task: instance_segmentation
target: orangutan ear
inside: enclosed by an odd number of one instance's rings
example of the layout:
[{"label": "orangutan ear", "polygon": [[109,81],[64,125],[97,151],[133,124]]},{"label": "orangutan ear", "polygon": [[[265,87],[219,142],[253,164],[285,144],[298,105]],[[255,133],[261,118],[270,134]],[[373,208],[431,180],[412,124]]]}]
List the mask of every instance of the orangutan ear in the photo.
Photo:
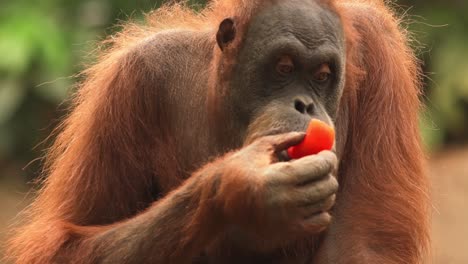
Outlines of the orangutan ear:
[{"label": "orangutan ear", "polygon": [[218,45],[222,51],[235,39],[236,34],[236,30],[234,21],[230,18],[226,18],[220,23],[218,31],[216,35],[216,39]]}]

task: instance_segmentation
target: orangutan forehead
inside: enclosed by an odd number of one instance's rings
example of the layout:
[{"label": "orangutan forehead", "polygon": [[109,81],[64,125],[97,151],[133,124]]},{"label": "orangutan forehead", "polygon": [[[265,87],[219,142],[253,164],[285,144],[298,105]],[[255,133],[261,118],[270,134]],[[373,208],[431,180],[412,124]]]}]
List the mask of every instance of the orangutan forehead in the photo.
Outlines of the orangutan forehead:
[{"label": "orangutan forehead", "polygon": [[339,16],[319,1],[312,0],[308,1],[303,1],[291,0],[289,1],[280,1],[270,5],[253,17],[248,30],[248,35],[252,36],[256,36],[256,39],[270,39],[273,37],[292,36],[309,46],[318,43],[322,43],[325,41],[333,43],[341,42],[343,38],[342,28]]}]

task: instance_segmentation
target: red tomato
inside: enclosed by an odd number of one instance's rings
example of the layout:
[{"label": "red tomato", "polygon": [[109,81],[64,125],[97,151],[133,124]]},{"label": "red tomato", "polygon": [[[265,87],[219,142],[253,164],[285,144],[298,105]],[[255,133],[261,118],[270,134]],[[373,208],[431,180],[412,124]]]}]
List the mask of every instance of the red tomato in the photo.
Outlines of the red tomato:
[{"label": "red tomato", "polygon": [[301,158],[305,156],[316,154],[324,150],[331,150],[333,146],[335,138],[335,132],[333,128],[322,121],[317,119],[312,119],[307,129],[305,138],[302,142],[295,146],[290,147],[287,151],[290,158],[293,159],[297,159]]}]

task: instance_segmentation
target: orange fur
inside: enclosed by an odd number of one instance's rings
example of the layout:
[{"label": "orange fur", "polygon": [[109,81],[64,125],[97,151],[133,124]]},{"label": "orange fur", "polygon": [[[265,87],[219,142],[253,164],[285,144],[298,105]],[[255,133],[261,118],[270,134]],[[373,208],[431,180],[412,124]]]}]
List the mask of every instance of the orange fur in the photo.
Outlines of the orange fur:
[{"label": "orange fur", "polygon": [[[9,243],[8,256],[17,263],[48,263],[68,254],[72,256],[86,255],[75,247],[97,232],[104,232],[113,224],[132,217],[151,205],[154,194],[144,192],[146,186],[157,184],[165,194],[182,182],[179,164],[170,146],[174,143],[169,125],[171,119],[164,111],[164,101],[156,105],[151,98],[165,96],[164,91],[154,90],[148,85],[154,76],[140,69],[139,57],[127,55],[140,52],[140,45],[156,33],[172,29],[187,29],[195,31],[216,31],[220,21],[227,17],[237,18],[240,36],[242,36],[251,18],[261,9],[276,0],[217,0],[199,14],[180,4],[164,7],[148,15],[146,26],[129,24],[119,33],[105,42],[97,64],[82,73],[86,78],[74,98],[71,112],[60,127],[56,142],[48,154],[43,185],[36,200],[22,215],[26,220]],[[421,263],[429,248],[429,217],[428,185],[423,168],[424,162],[418,133],[417,116],[419,105],[419,71],[414,57],[407,44],[407,36],[399,26],[398,19],[388,7],[376,0],[337,0],[325,3],[341,15],[347,40],[346,86],[342,100],[337,128],[348,122],[348,132],[338,140],[346,143],[339,174],[340,189],[335,212],[335,220],[316,254],[316,263]],[[228,49],[226,58],[220,56],[213,45],[214,56],[210,68],[209,98],[215,110],[220,91],[214,91],[215,85],[226,87],[237,50],[242,44],[242,37]],[[210,212],[202,207],[198,212],[205,214]]]}]

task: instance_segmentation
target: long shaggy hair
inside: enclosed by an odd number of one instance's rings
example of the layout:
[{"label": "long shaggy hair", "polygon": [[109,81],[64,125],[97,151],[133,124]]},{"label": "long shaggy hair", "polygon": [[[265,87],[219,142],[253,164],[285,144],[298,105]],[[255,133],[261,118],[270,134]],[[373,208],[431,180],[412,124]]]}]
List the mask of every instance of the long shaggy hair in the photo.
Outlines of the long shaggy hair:
[{"label": "long shaggy hair", "polygon": [[[164,99],[154,102],[155,95],[163,99],[166,92],[152,88],[155,76],[141,69],[138,57],[128,55],[140,52],[140,44],[161,31],[184,29],[216,32],[219,22],[228,17],[236,18],[237,36],[236,40],[223,55],[213,46],[213,60],[210,66],[210,88],[228,81],[231,68],[251,18],[266,6],[279,0],[215,0],[200,12],[193,11],[184,4],[167,5],[147,15],[145,25],[128,23],[121,32],[105,40],[96,64],[83,72],[84,79],[73,99],[72,110],[58,129],[58,136],[52,148],[48,151],[42,186],[37,198],[21,217],[27,221],[14,231],[15,235],[9,242],[8,256],[18,263],[49,263],[61,252],[67,252],[71,241],[93,235],[93,227],[79,232],[79,226],[104,226],[131,217],[149,206],[155,200],[155,194],[147,191],[149,186],[172,187],[181,181],[177,176],[178,161],[172,150],[171,119],[164,112]],[[332,263],[362,263],[361,249],[371,249],[375,257],[371,263],[420,263],[429,250],[429,212],[428,185],[423,168],[424,162],[418,130],[418,117],[420,88],[418,63],[407,43],[406,33],[399,25],[399,20],[390,9],[378,0],[337,0],[320,2],[339,14],[343,24],[347,46],[346,85],[336,126],[348,125],[348,133],[343,140],[346,144],[339,172],[340,191],[337,202],[334,225],[329,234],[335,241],[325,237],[324,246],[335,247],[341,256]],[[207,91],[212,104],[217,104],[221,91]]]}]

